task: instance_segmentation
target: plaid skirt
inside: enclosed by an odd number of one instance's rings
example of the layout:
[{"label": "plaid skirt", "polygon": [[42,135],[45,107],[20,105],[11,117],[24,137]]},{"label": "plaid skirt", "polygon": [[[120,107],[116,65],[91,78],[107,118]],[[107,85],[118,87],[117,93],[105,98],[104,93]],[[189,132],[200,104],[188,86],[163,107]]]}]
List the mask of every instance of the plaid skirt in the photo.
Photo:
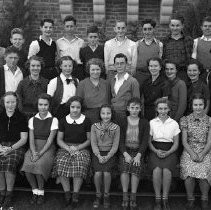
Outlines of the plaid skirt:
[{"label": "plaid skirt", "polygon": [[[135,175],[140,178],[143,173],[145,166],[144,168],[145,164],[144,166],[143,155],[141,158],[141,162],[140,166],[137,166],[133,165],[133,161],[132,163],[127,163],[125,160],[124,156],[121,153],[120,160],[120,172],[122,173],[126,173]],[[137,154],[139,150],[137,149],[133,149],[127,148],[126,151],[133,159]]]},{"label": "plaid skirt", "polygon": [[78,152],[79,153],[71,154],[63,149],[59,149],[55,158],[53,166],[52,177],[64,176],[65,177],[73,177],[73,178],[77,177],[81,178],[86,179],[87,174],[90,164],[91,160],[89,151],[85,149]]},{"label": "plaid skirt", "polygon": [[[25,150],[25,148],[23,147],[16,149],[12,151],[7,155],[5,156],[0,156],[0,172],[10,172],[15,174],[21,165],[24,158]],[[10,146],[13,144],[11,143],[2,144],[2,145],[6,146]]]}]

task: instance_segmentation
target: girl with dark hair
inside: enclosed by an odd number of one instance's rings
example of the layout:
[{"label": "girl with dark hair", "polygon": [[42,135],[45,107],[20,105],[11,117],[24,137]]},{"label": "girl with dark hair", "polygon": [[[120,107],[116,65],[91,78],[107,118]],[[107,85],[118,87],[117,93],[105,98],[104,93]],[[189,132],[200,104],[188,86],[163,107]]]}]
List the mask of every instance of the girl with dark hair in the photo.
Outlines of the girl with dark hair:
[{"label": "girl with dark hair", "polygon": [[30,149],[26,152],[24,162],[21,171],[25,172],[26,177],[32,189],[33,194],[30,203],[33,204],[37,203],[38,204],[42,204],[44,201],[44,182],[48,180],[52,167],[55,154],[55,146],[53,142],[58,128],[58,120],[51,115],[49,111],[50,103],[51,99],[50,95],[46,94],[47,93],[42,93],[38,98],[38,113],[34,117],[30,118],[28,126],[29,128],[29,141]]},{"label": "girl with dark hair", "polygon": [[7,209],[13,208],[12,201],[12,195],[16,177],[16,174],[21,163],[24,157],[25,150],[23,146],[26,144],[28,135],[27,122],[26,117],[17,109],[18,105],[18,99],[17,95],[13,92],[6,92],[3,98],[3,104],[4,110],[0,114],[0,173],[0,207]]},{"label": "girl with dark hair", "polygon": [[[142,107],[141,102],[139,98],[132,98],[127,105],[127,110],[129,114],[126,121],[122,122],[121,127],[120,151],[121,153],[120,159],[121,181],[123,192],[123,200],[122,205],[123,209],[127,209],[129,204],[131,210],[137,208],[136,199],[136,194],[141,174],[143,171],[143,162],[144,154],[146,150],[148,142],[149,134],[149,124],[146,119],[141,119],[139,116]],[[128,191],[130,180],[131,182],[131,192],[130,201],[129,203]]]},{"label": "girl with dark hair", "polygon": [[116,162],[116,153],[118,149],[120,134],[120,130],[119,126],[112,121],[113,114],[112,113],[112,109],[110,105],[101,105],[100,112],[100,122],[93,124],[91,130],[91,143],[93,154],[93,165],[95,173],[94,178],[95,185],[96,189],[96,198],[93,204],[93,208],[98,208],[100,204],[100,200],[102,195],[101,191],[102,175],[104,182],[104,208],[110,208],[110,202],[109,195],[111,180],[111,173],[115,166]]},{"label": "girl with dark hair", "polygon": [[198,179],[201,192],[201,206],[203,210],[208,209],[208,193],[210,188],[211,180],[211,155],[210,151],[211,145],[211,118],[205,114],[206,101],[205,97],[201,94],[195,94],[192,98],[192,108],[193,112],[189,115],[185,117],[181,118],[180,124],[182,131],[182,140],[184,148],[181,158],[180,166],[181,168],[181,177],[185,182],[186,191],[187,195],[187,209],[194,209],[194,202],[195,198],[194,196],[195,180]]},{"label": "girl with dark hair", "polygon": [[[154,209],[159,210],[163,209],[164,210],[169,210],[170,208],[168,201],[169,192],[172,178],[172,173],[175,169],[177,162],[177,156],[175,152],[178,148],[179,144],[179,135],[180,131],[178,123],[174,120],[169,117],[168,113],[170,110],[169,101],[165,98],[160,98],[156,100],[155,105],[158,116],[150,121],[150,134],[149,147],[151,151],[149,155],[149,167],[152,171],[153,183],[155,194],[155,204]],[[163,207],[161,209],[161,189],[162,191]]]},{"label": "girl with dark hair", "polygon": [[82,103],[82,99],[77,96],[72,96],[67,103],[69,106],[69,114],[65,117],[60,120],[59,125],[59,129],[57,137],[57,143],[60,148],[57,153],[54,163],[53,169],[52,176],[58,178],[62,185],[63,189],[65,193],[65,206],[69,205],[71,200],[70,185],[70,178],[73,178],[73,188],[72,203],[72,207],[77,207],[79,203],[79,192],[82,184],[87,175],[91,160],[90,159],[90,154],[88,148],[90,145],[90,136],[91,124],[89,119],[84,116],[81,112]]}]

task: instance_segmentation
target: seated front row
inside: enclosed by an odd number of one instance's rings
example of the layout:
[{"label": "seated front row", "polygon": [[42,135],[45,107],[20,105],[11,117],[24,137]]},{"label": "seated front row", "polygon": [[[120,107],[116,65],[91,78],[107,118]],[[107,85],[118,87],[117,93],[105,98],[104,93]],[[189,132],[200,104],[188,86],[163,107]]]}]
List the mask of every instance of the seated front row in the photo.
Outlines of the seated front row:
[{"label": "seated front row", "polygon": [[[20,165],[24,159],[21,171],[24,172],[32,188],[32,196],[31,203],[43,204],[44,200],[44,183],[51,176],[57,178],[57,182],[61,183],[64,191],[65,207],[71,203],[73,207],[77,207],[79,203],[79,190],[92,165],[94,170],[94,181],[96,189],[96,198],[93,204],[94,209],[99,207],[102,194],[101,190],[102,176],[104,181],[104,208],[110,208],[110,196],[111,172],[119,164],[123,194],[122,208],[126,209],[129,205],[131,209],[137,208],[136,194],[141,174],[143,174],[145,152],[149,142],[150,151],[148,164],[152,172],[156,200],[155,209],[161,209],[161,188],[163,193],[163,208],[169,209],[168,197],[171,181],[172,173],[177,163],[176,151],[178,147],[178,136],[180,132],[179,125],[167,115],[170,109],[168,100],[164,98],[156,100],[156,109],[158,116],[149,122],[139,117],[142,108],[140,99],[134,97],[128,102],[127,109],[129,115],[120,126],[115,123],[112,109],[110,105],[104,105],[100,108],[99,121],[91,126],[90,120],[81,113],[82,105],[82,99],[76,95],[68,100],[69,114],[59,121],[49,113],[50,96],[44,93],[38,97],[38,113],[29,120],[29,150],[25,153],[24,145],[27,141],[27,127],[26,118],[16,109],[18,102],[16,94],[12,92],[8,92],[3,96],[4,110],[0,115],[0,158],[0,174],[2,182],[0,182],[0,206],[12,207],[12,195],[16,174]],[[194,198],[193,194],[195,178],[200,180],[200,187],[202,194],[202,206],[205,210],[208,206],[208,192],[210,188],[211,172],[211,160],[210,149],[211,145],[210,130],[210,118],[204,113],[204,109],[206,100],[198,93],[193,98],[192,105],[193,113],[181,119],[181,125],[184,150],[181,160],[181,176],[185,181],[188,200],[187,207],[191,209],[194,205]],[[59,149],[55,154],[54,138],[58,128],[57,141]],[[73,178],[73,194],[70,193],[70,178]],[[128,192],[130,181],[131,183],[131,190],[130,199]],[[119,161],[117,157],[118,146],[120,151]],[[90,143],[93,151],[91,158]]]}]

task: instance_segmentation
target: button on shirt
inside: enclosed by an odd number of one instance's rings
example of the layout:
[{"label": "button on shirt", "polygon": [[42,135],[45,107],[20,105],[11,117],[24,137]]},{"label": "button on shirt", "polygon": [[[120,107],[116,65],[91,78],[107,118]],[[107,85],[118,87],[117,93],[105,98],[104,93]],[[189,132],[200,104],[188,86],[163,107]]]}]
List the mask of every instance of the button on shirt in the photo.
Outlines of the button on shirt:
[{"label": "button on shirt", "polygon": [[180,131],[178,123],[174,120],[169,117],[165,122],[162,122],[158,117],[150,121],[150,134],[153,138],[153,141],[160,142],[173,142],[173,137],[174,137],[180,133]]},{"label": "button on shirt", "polygon": [[118,75],[115,76],[116,81],[114,86],[114,90],[116,94],[117,94],[121,86],[123,85],[124,81],[126,81],[128,79],[129,75],[127,72],[122,78],[118,79]]},{"label": "button on shirt", "polygon": [[78,64],[82,64],[81,59],[80,61],[79,53],[80,49],[84,44],[84,40],[76,36],[73,40],[70,41],[64,37],[61,38],[56,41],[57,49],[57,50],[59,57],[67,56],[71,56]]},{"label": "button on shirt", "polygon": [[6,63],[5,65],[4,65],[5,79],[5,90],[6,92],[11,91],[15,92],[17,89],[19,82],[23,79],[23,75],[22,72],[18,66],[14,74],[13,73],[9,68]]},{"label": "button on shirt", "polygon": [[[70,98],[73,96],[75,96],[76,90],[76,88],[73,81],[71,80],[71,81],[68,85],[66,79],[67,79],[62,72],[60,75],[60,77],[62,81],[64,90],[63,93],[61,104],[62,104],[66,103],[69,99]],[[56,92],[57,84],[57,77],[53,79],[49,82],[47,90],[47,92],[49,95],[54,96],[55,90]],[[72,77],[67,78],[69,79],[72,79]]]}]

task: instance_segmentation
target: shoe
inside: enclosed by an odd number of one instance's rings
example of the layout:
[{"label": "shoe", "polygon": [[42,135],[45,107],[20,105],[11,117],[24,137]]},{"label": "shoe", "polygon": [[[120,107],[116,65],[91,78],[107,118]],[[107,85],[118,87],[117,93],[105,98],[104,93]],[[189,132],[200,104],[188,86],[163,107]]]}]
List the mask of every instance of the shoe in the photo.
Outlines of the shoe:
[{"label": "shoe", "polygon": [[100,204],[101,197],[96,196],[95,201],[93,203],[93,208],[96,208],[94,209],[99,208]]},{"label": "shoe", "polygon": [[42,205],[44,202],[44,195],[38,195],[37,199],[37,203],[38,205]]},{"label": "shoe", "polygon": [[137,205],[136,201],[130,201],[130,210],[136,210],[137,206]]},{"label": "shoe", "polygon": [[32,204],[32,205],[36,203],[37,201],[37,199],[38,195],[34,194],[33,193],[31,200],[30,199],[30,204]]},{"label": "shoe", "polygon": [[208,210],[209,209],[209,205],[208,200],[202,200],[201,203],[201,209],[204,210]]},{"label": "shoe", "polygon": [[3,207],[3,209],[13,209],[12,200],[12,193],[11,195],[7,195],[4,200]]},{"label": "shoe", "polygon": [[128,207],[129,201],[128,203],[129,199],[128,194],[127,192],[123,192],[123,200],[121,205],[123,210],[126,210]]},{"label": "shoe", "polygon": [[0,194],[0,208],[1,208],[4,202],[5,196]]},{"label": "shoe", "polygon": [[168,200],[169,199],[163,199],[163,210],[170,210],[170,206]]},{"label": "shoe", "polygon": [[186,210],[193,210],[195,206],[194,202],[196,201],[194,200],[188,200],[185,206]]},{"label": "shoe", "polygon": [[122,204],[122,209],[125,210],[128,208],[128,201],[124,201],[123,199]]},{"label": "shoe", "polygon": [[70,203],[71,199],[71,195],[70,191],[66,192],[64,194],[64,206],[67,207]]},{"label": "shoe", "polygon": [[77,208],[79,205],[79,199],[78,201],[79,194],[77,193],[73,193],[72,197],[72,201],[71,205],[73,209]]},{"label": "shoe", "polygon": [[103,204],[105,209],[106,209],[110,208],[110,196],[104,196],[104,200]]},{"label": "shoe", "polygon": [[161,201],[161,199],[155,199],[155,201],[154,208],[152,209],[157,210],[162,210]]}]

